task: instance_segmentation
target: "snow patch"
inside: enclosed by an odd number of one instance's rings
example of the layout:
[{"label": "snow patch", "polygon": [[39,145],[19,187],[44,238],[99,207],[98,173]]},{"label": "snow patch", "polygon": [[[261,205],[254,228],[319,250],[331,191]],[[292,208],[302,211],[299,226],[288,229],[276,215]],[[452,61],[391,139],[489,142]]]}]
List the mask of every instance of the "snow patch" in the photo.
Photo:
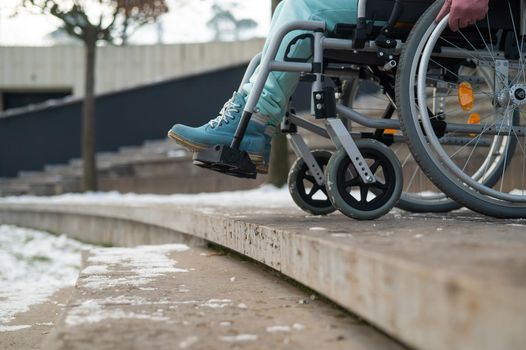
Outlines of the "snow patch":
[{"label": "snow patch", "polygon": [[113,319],[136,319],[154,321],[166,321],[170,319],[161,315],[157,312],[153,314],[139,313],[129,311],[125,311],[121,309],[105,309],[99,300],[87,300],[78,306],[70,310],[67,315],[65,321],[68,326],[76,326],[88,323],[96,323],[104,320]]},{"label": "snow patch", "polygon": [[23,329],[31,328],[31,326],[29,325],[16,325],[10,326],[0,325],[0,332],[6,332],[17,331]]},{"label": "snow patch", "polygon": [[222,336],[221,335],[220,340],[227,342],[237,342],[250,341],[254,341],[258,339],[258,337],[257,335],[247,334],[238,334],[240,335],[232,336]]},{"label": "snow patch", "polygon": [[91,265],[82,270],[81,273],[86,274],[104,274],[108,272],[108,267],[105,265]]},{"label": "snow patch", "polygon": [[65,287],[74,285],[80,269],[81,258],[80,251],[92,247],[68,238],[64,235],[58,236],[35,230],[6,225],[0,225],[0,324],[6,324],[12,320],[16,314],[28,311],[31,305],[44,303],[58,290]]},{"label": "snow patch", "polygon": [[295,323],[291,326],[285,325],[277,325],[266,327],[266,331],[269,333],[288,332],[292,330],[301,331],[306,328],[305,327],[305,326],[299,323]]},{"label": "snow patch", "polygon": [[286,187],[282,188],[277,188],[271,185],[264,185],[256,189],[244,191],[233,191],[213,193],[206,193],[186,195],[182,194],[170,195],[139,194],[131,193],[123,194],[116,192],[95,192],[80,194],[66,194],[55,196],[42,197],[40,196],[14,196],[2,198],[1,202],[8,203],[49,203],[58,204],[81,203],[95,203],[99,205],[128,205],[139,206],[143,204],[172,204],[193,205],[205,211],[213,211],[213,208],[207,208],[204,206],[222,207],[226,206],[244,208],[248,207],[269,208],[296,207]]},{"label": "snow patch", "polygon": [[[93,255],[88,258],[87,262],[93,264],[82,271],[89,276],[83,276],[81,282],[83,287],[100,290],[98,289],[114,288],[120,286],[128,286],[139,287],[150,284],[155,278],[168,273],[188,272],[187,269],[176,268],[177,261],[170,258],[167,255],[172,252],[183,252],[190,249],[187,245],[181,244],[171,244],[167,245],[147,246],[140,246],[133,248],[97,248],[90,250]],[[118,271],[122,277],[117,278],[113,276],[101,274],[101,271],[108,271],[109,268],[112,271]]]},{"label": "snow patch", "polygon": [[272,326],[266,327],[266,331],[270,333],[283,332],[289,332],[291,331],[291,327],[290,326],[276,325],[274,326]]},{"label": "snow patch", "polygon": [[206,302],[201,304],[200,306],[202,307],[217,308],[223,308],[227,306],[231,306],[232,305],[232,301],[229,299],[211,299]]},{"label": "snow patch", "polygon": [[302,324],[298,323],[294,323],[292,327],[295,330],[300,331],[305,329],[305,326]]},{"label": "snow patch", "polygon": [[188,348],[194,344],[198,342],[199,338],[196,336],[190,336],[188,337],[179,343],[179,348],[184,349]]}]

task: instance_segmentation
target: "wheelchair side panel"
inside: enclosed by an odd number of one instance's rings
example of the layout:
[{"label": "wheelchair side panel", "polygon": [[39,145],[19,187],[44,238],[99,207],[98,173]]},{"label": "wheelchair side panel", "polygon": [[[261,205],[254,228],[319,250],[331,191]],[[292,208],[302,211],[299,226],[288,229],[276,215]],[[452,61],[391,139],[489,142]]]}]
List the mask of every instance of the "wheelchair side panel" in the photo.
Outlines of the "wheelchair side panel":
[{"label": "wheelchair side panel", "polygon": [[[404,8],[401,15],[399,22],[411,24],[414,24],[422,14],[435,0],[402,0]],[[366,16],[369,20],[373,19],[376,21],[388,21],[395,3],[395,0],[368,0],[366,12]]]}]

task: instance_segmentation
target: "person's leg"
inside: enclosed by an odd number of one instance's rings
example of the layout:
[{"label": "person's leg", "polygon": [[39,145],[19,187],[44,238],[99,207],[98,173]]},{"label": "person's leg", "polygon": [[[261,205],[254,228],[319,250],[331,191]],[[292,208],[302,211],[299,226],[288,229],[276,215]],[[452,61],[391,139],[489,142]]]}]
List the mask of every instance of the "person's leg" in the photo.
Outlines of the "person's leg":
[{"label": "person's leg", "polygon": [[[292,21],[305,20],[313,20],[326,22],[328,30],[332,30],[337,23],[353,23],[357,16],[357,0],[285,0],[280,3],[278,14],[274,16],[269,35],[262,54],[266,53],[270,38],[278,31],[280,27]],[[259,113],[269,116],[273,125],[277,125],[286,112],[288,101],[296,89],[299,79],[299,73],[281,72],[272,72],[268,79],[257,106]],[[300,42],[291,50],[290,55],[296,58],[305,58],[311,55],[309,42],[305,40]],[[286,36],[277,54],[277,60],[283,60],[287,46],[294,38],[303,32],[295,31]],[[257,70],[249,82],[241,89],[245,95],[250,94],[258,73]]]},{"label": "person's leg", "polygon": [[[284,114],[288,101],[298,84],[299,74],[293,73],[273,72],[269,77],[257,106],[257,110],[252,117],[242,142],[240,148],[248,152],[260,172],[266,171],[270,149],[269,145],[274,126],[278,124]],[[225,105],[219,116],[208,123],[198,128],[193,128],[183,125],[177,124],[168,132],[168,136],[192,151],[199,151],[216,144],[230,144],[240,119],[246,100],[246,96],[250,93],[258,71],[244,87],[241,92],[236,93]],[[326,21],[329,30],[333,28],[336,23],[343,22],[349,23],[356,20],[356,0],[285,0],[278,6],[273,18],[269,35],[269,40],[280,26],[288,22],[298,20],[315,20]],[[294,57],[304,57],[310,54],[308,42],[299,42],[291,52]],[[300,31],[287,35],[280,48],[277,59],[281,60],[290,41],[303,32]],[[265,54],[269,42],[268,38],[263,50]]]}]

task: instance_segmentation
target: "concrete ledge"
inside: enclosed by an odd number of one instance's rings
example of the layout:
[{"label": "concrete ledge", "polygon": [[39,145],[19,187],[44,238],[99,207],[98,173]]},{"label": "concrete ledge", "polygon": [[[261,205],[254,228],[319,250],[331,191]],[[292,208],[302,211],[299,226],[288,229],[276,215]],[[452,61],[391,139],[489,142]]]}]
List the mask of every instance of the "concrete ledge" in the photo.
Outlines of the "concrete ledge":
[{"label": "concrete ledge", "polygon": [[[83,267],[71,296],[52,332],[45,338],[41,350],[78,350],[154,349],[158,350],[189,349],[209,349],[220,350],[243,349],[404,350],[404,346],[369,326],[356,317],[296,286],[259,266],[210,249],[175,244],[159,246],[152,245],[135,248],[97,248],[85,253]],[[4,350],[14,350],[19,348],[12,347]]]},{"label": "concrete ledge", "polygon": [[374,222],[356,222],[337,215],[321,218],[309,217],[292,208],[265,209],[205,207],[165,204],[120,204],[108,205],[76,202],[70,204],[14,203],[0,203],[0,222],[58,232],[67,232],[73,237],[93,243],[126,245],[175,242],[172,233],[188,235],[219,244],[259,261],[304,284],[363,317],[408,345],[423,349],[524,349],[526,345],[526,235],[525,225],[521,222],[487,221],[483,218],[460,212],[454,216],[423,216],[395,213]]}]

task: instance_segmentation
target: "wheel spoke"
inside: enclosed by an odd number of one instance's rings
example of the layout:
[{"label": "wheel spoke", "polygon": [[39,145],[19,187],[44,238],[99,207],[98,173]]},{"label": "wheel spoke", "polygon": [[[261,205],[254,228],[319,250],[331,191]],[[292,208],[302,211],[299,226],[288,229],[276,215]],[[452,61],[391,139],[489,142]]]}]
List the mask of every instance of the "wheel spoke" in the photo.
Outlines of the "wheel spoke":
[{"label": "wheel spoke", "polygon": [[311,189],[307,195],[308,197],[312,199],[313,195],[317,193],[320,188],[316,183]]},{"label": "wheel spoke", "polygon": [[317,183],[313,176],[309,175],[305,175],[304,178],[306,180],[313,184],[316,184]]},{"label": "wheel spoke", "polygon": [[388,187],[387,183],[382,183],[378,181],[376,182],[371,184],[370,186],[383,190],[387,190]]},{"label": "wheel spoke", "polygon": [[344,185],[345,185],[345,189],[346,188],[359,185],[361,181],[360,180],[357,176],[356,178],[346,181]]},{"label": "wheel spoke", "polygon": [[367,185],[364,185],[360,186],[360,203],[367,203],[367,197],[369,190],[369,186]]},{"label": "wheel spoke", "polygon": [[373,175],[374,174],[375,174],[381,164],[380,160],[376,159],[378,160],[375,160],[373,164],[369,167]]}]

